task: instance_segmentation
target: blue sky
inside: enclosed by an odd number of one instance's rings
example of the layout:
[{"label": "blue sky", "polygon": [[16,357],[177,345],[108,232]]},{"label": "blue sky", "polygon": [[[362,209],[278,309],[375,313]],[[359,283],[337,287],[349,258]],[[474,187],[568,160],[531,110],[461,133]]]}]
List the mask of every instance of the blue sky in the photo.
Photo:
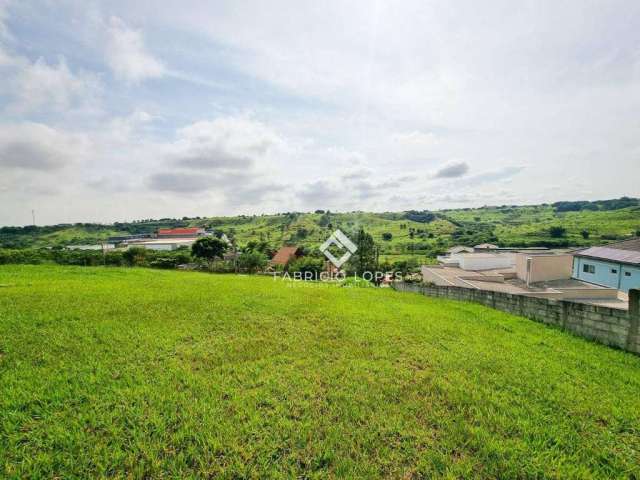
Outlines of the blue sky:
[{"label": "blue sky", "polygon": [[640,195],[640,3],[631,1],[509,2],[441,1],[213,2],[0,1],[0,224],[26,224],[35,208],[38,223],[123,220],[171,216],[200,216],[318,209],[375,211],[550,202],[565,199],[590,199]]}]

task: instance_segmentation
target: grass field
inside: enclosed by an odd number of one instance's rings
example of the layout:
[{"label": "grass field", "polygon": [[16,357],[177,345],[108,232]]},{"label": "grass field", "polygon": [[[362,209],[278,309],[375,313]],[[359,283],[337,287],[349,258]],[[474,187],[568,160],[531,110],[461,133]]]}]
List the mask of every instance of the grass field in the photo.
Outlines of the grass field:
[{"label": "grass field", "polygon": [[516,317],[480,306],[391,291],[281,282],[267,277],[221,276],[170,271],[30,266],[0,266],[0,478],[165,478],[188,477],[231,478],[638,478],[640,474],[640,358]]}]

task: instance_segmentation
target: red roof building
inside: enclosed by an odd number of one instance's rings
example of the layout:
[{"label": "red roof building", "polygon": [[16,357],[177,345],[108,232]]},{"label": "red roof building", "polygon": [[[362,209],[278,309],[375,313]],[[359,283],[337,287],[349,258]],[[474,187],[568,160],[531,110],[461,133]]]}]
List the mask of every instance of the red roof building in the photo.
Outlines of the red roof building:
[{"label": "red roof building", "polygon": [[205,229],[197,227],[193,227],[191,228],[185,228],[163,229],[159,229],[157,233],[158,238],[165,238],[188,237],[193,237],[200,236],[205,234]]}]

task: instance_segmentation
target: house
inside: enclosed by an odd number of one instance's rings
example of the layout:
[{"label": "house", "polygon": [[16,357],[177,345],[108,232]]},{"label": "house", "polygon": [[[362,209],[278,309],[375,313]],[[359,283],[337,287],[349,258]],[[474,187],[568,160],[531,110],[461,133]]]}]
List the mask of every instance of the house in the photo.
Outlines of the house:
[{"label": "house", "polygon": [[[491,253],[460,253],[445,257],[449,262],[442,262],[438,265],[422,265],[421,272],[423,281],[438,286],[450,286],[478,290],[508,293],[513,295],[530,296],[558,300],[568,300],[615,308],[626,309],[628,304],[626,295],[615,288],[592,284],[576,278],[571,278],[573,261],[573,255],[562,252],[537,252],[533,251],[513,252],[500,251]],[[452,256],[457,263],[451,263]]]},{"label": "house", "polygon": [[633,288],[640,288],[640,237],[603,246],[591,247],[573,252],[574,257],[573,264],[573,278],[598,285],[605,286],[627,292]]},{"label": "house", "polygon": [[271,265],[285,265],[296,258],[301,256],[301,251],[299,247],[293,246],[284,246],[279,249],[271,260]]},{"label": "house", "polygon": [[206,232],[204,228],[196,227],[191,227],[187,228],[160,229],[159,229],[157,233],[157,238],[186,238],[197,237],[206,235]]}]

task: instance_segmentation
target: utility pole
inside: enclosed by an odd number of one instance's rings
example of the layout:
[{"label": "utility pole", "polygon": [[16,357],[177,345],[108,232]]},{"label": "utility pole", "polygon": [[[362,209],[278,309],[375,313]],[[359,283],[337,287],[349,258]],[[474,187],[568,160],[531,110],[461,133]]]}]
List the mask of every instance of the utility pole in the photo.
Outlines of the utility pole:
[{"label": "utility pole", "polygon": [[32,221],[34,228],[36,225],[35,215],[35,211],[33,208],[32,211]]}]

